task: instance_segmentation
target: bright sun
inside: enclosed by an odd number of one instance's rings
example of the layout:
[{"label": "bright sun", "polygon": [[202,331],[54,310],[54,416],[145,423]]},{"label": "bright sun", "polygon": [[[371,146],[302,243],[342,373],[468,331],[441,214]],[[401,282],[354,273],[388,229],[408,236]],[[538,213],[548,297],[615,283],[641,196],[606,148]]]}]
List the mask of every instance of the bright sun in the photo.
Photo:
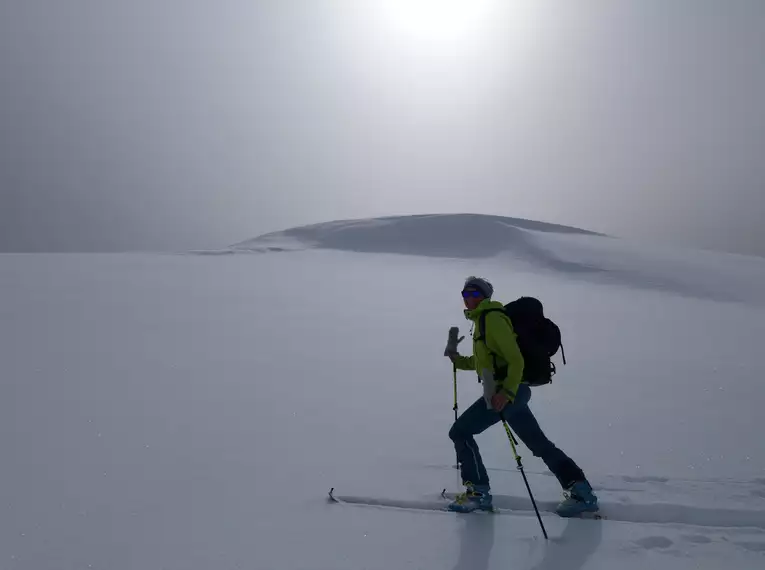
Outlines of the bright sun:
[{"label": "bright sun", "polygon": [[379,6],[386,24],[392,27],[394,32],[408,36],[412,39],[428,42],[453,41],[474,37],[491,16],[491,8],[496,6],[495,0],[381,0]]}]

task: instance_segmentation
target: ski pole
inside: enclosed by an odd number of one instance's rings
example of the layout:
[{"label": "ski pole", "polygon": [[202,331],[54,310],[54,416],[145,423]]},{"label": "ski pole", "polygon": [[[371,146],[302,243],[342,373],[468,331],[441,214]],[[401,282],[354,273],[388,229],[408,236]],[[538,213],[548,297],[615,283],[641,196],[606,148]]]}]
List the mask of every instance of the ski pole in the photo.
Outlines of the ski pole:
[{"label": "ski pole", "polygon": [[537,517],[543,532],[545,539],[549,539],[535,501],[533,494],[531,490],[521,462],[521,457],[518,455],[516,447],[517,443],[508,424],[503,415],[502,416],[502,421],[510,442],[511,448],[518,467],[522,475]]},{"label": "ski pole", "polygon": [[453,366],[453,386],[454,400],[454,404],[453,408],[455,421],[457,421],[458,417],[458,412],[457,389],[457,372],[456,363]]},{"label": "ski pole", "polygon": [[[465,337],[459,338],[459,327],[451,327],[448,334],[448,341],[444,353],[445,356],[449,356],[452,360],[453,364],[453,389],[454,405],[453,403],[454,419],[456,423],[458,416],[457,387],[457,366],[454,359],[457,354],[457,349],[459,344]],[[459,468],[459,456],[455,448],[456,458],[456,463],[455,468]]]},{"label": "ski pole", "polygon": [[[457,369],[456,364],[453,364],[453,385],[454,403],[453,407],[455,423],[458,418],[458,411],[457,388]],[[455,468],[459,468],[459,457],[456,453],[456,461]]]}]

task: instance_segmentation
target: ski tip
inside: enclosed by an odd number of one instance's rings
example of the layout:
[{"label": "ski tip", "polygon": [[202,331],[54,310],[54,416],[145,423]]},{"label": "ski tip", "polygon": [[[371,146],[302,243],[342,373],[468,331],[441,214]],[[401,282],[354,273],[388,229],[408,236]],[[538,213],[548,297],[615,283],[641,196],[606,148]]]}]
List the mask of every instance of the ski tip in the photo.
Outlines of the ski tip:
[{"label": "ski tip", "polygon": [[329,499],[333,501],[337,501],[336,500],[333,493],[334,493],[334,487],[332,487],[329,492],[328,495]]}]

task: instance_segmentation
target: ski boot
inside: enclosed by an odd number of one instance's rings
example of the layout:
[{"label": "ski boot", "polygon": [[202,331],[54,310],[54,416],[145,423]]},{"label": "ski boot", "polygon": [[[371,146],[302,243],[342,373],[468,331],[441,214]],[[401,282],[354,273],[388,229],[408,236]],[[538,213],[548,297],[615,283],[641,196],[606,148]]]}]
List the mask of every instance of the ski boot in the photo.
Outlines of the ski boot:
[{"label": "ski boot", "polygon": [[454,500],[448,505],[447,509],[454,512],[467,513],[472,512],[476,510],[493,511],[492,496],[488,485],[473,485],[470,483],[465,483],[466,491],[457,495]]},{"label": "ski boot", "polygon": [[598,500],[592,491],[592,488],[587,481],[579,481],[570,486],[564,493],[564,500],[557,506],[556,511],[559,516],[564,517],[575,517],[585,513],[591,513],[599,511]]}]

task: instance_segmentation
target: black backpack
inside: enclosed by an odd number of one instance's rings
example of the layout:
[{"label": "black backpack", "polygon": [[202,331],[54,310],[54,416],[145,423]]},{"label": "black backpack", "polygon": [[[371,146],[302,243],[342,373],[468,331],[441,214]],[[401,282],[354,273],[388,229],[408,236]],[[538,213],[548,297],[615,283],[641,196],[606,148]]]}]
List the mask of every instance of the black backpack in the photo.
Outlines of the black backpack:
[{"label": "black backpack", "polygon": [[[550,359],[561,348],[564,366],[566,364],[565,353],[563,349],[560,329],[553,321],[544,316],[543,305],[537,298],[524,296],[505,305],[503,309],[490,309],[482,313],[479,318],[479,335],[476,340],[485,340],[485,320],[487,312],[502,311],[510,318],[517,337],[517,342],[524,359],[523,382],[531,386],[538,386],[550,383],[556,371],[555,365]],[[495,366],[498,379],[506,376],[508,369],[497,370]]]}]

